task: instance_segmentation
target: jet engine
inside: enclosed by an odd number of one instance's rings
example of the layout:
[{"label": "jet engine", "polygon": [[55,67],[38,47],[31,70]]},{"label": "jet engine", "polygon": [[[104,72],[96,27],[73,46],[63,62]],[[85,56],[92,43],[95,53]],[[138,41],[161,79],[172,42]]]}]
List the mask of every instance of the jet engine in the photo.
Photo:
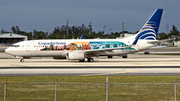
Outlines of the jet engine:
[{"label": "jet engine", "polygon": [[66,54],[66,58],[69,60],[84,60],[85,58],[85,56],[83,52],[69,52]]}]

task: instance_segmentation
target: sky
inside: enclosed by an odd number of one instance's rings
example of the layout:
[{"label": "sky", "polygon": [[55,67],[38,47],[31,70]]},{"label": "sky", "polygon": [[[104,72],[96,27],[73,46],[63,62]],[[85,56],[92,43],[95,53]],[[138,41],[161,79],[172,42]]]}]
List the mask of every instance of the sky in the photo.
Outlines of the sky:
[{"label": "sky", "polygon": [[163,32],[167,33],[167,28],[169,28],[169,32],[172,28],[172,24],[176,26],[179,31],[180,29],[180,8],[179,3],[180,5],[180,0],[0,0],[0,30],[4,29],[4,30],[12,32],[11,29],[12,26],[19,26],[21,31],[31,32],[35,29],[38,31],[51,32],[55,29],[53,28],[57,26],[67,25],[67,18],[69,21],[69,26],[80,26],[84,23],[86,27],[91,21],[93,31],[97,32],[99,31],[103,31],[103,27],[105,24],[105,33],[107,34],[111,33],[109,29],[112,29],[111,32],[122,32],[122,22],[124,22],[124,30],[132,32],[135,32],[141,29],[144,24],[157,8],[161,8],[164,10],[163,13],[159,30],[159,32]]}]

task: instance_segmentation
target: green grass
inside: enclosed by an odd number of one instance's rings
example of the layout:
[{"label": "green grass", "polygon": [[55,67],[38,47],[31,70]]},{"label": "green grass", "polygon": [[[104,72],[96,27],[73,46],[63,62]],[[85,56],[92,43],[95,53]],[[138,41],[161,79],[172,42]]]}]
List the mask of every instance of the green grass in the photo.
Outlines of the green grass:
[{"label": "green grass", "polygon": [[[6,100],[9,101],[54,101],[55,85],[55,81],[59,82],[57,85],[57,101],[61,100],[64,101],[105,101],[106,96],[106,77],[104,76],[23,76],[17,77],[14,76],[10,77],[0,77],[0,83],[5,83],[7,79],[7,91]],[[139,85],[133,84],[127,85],[113,84],[109,84],[109,101],[162,101],[167,100],[165,101],[174,100],[174,85]],[[177,83],[179,83],[180,81],[180,76],[109,76],[109,83],[174,83],[177,78]],[[0,101],[3,101],[4,88],[4,84],[0,84]],[[180,85],[177,85],[177,100],[180,100]],[[53,83],[41,84],[35,84],[32,82],[51,82]],[[67,82],[65,83],[59,83],[61,82]],[[28,84],[31,83],[33,84]]]}]

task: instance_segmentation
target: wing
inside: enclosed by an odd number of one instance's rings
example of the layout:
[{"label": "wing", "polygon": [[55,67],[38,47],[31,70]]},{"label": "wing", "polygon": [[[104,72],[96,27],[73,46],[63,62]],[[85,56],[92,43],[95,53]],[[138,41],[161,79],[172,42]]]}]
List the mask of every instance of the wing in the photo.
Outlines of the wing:
[{"label": "wing", "polygon": [[120,50],[125,49],[130,47],[122,47],[120,48],[108,48],[102,49],[88,50],[84,50],[84,53],[87,55],[96,55],[100,53],[108,52],[112,52],[112,50]]}]

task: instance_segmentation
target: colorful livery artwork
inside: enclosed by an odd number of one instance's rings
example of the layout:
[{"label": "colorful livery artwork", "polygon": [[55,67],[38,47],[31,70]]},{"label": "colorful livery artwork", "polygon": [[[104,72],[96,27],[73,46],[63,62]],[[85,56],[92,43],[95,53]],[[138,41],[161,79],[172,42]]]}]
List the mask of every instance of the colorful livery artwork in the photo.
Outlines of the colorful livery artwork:
[{"label": "colorful livery artwork", "polygon": [[66,50],[89,50],[102,49],[111,48],[115,48],[126,47],[127,45],[125,43],[117,41],[101,41],[97,42],[76,42],[70,43],[66,45],[64,44],[58,45],[55,43],[56,44],[46,45],[42,46],[45,48],[41,49],[41,51],[52,50],[59,50],[59,51],[63,50],[61,51]]}]

